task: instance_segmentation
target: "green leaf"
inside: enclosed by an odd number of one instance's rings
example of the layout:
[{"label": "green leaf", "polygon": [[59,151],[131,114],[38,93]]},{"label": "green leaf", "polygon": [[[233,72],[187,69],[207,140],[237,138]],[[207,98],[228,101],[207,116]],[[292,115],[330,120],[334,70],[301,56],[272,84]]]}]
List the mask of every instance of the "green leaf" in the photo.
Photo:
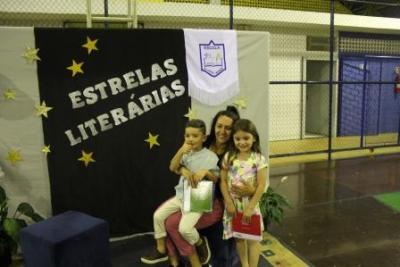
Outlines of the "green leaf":
[{"label": "green leaf", "polygon": [[7,235],[11,237],[13,241],[18,242],[19,237],[19,233],[22,227],[20,220],[12,218],[6,218],[3,223],[3,228]]},{"label": "green leaf", "polygon": [[8,214],[8,207],[6,202],[3,202],[5,203],[0,206],[0,218],[1,224],[7,216]]},{"label": "green leaf", "polygon": [[29,203],[23,202],[24,203],[20,203],[17,208],[17,212],[19,212],[31,218],[33,215],[35,213],[33,208]]},{"label": "green leaf", "polygon": [[31,218],[34,222],[38,222],[44,220],[44,218],[40,215],[36,213],[34,213]]},{"label": "green leaf", "polygon": [[7,197],[4,189],[2,189],[4,188],[0,186],[0,202],[2,205],[4,201],[5,202],[7,201]]},{"label": "green leaf", "polygon": [[276,192],[270,187],[268,187],[267,192],[264,193],[261,198],[260,203],[260,209],[263,216],[263,217],[268,224],[281,224],[281,223],[283,219],[284,211],[284,207],[291,207],[289,203],[285,197]]}]

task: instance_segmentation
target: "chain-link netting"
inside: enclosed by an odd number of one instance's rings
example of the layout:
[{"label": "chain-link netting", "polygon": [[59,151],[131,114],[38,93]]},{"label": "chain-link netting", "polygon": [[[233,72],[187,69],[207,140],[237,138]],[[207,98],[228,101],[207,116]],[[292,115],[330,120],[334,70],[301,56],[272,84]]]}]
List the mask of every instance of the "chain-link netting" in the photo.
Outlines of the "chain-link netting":
[{"label": "chain-link netting", "polygon": [[[269,60],[270,68],[270,156],[277,156],[322,152],[385,146],[399,144],[400,104],[400,91],[396,91],[395,81],[400,82],[400,73],[395,72],[400,65],[400,30],[394,25],[399,25],[399,19],[372,17],[352,16],[352,3],[344,1],[334,1],[334,13],[335,25],[332,43],[330,38],[331,8],[331,0],[242,0],[232,1],[234,5],[231,10],[229,0],[139,0],[131,2],[134,10],[136,5],[137,23],[116,21],[108,23],[93,21],[93,27],[124,28],[136,25],[140,28],[192,28],[229,29],[232,21],[234,29],[250,31],[267,31],[271,33],[270,56],[264,60]],[[87,27],[87,1],[79,0],[62,1],[58,0],[25,1],[21,0],[8,1],[2,0],[0,4],[0,26],[78,27]],[[91,16],[126,17],[130,16],[128,0],[92,0]],[[330,45],[334,46],[331,63]],[[332,66],[332,80],[329,78]]]}]

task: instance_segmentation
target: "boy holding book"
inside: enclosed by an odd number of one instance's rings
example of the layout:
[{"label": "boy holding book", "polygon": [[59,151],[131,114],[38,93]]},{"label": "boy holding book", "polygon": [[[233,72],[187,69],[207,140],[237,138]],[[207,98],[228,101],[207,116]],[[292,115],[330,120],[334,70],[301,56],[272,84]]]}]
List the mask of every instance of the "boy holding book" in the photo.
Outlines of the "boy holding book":
[{"label": "boy holding book", "polygon": [[[170,170],[181,175],[178,185],[175,188],[176,192],[175,196],[163,203],[155,212],[153,217],[154,229],[154,234],[157,246],[149,255],[141,257],[142,263],[153,264],[168,260],[166,250],[165,239],[167,234],[165,228],[165,219],[175,212],[182,210],[183,200],[183,191],[185,180],[195,189],[198,183],[210,177],[215,177],[219,170],[218,165],[218,158],[215,153],[202,146],[206,138],[206,127],[204,121],[195,119],[187,122],[185,129],[184,140],[183,144],[172,159],[170,165]],[[199,267],[209,261],[210,257],[210,251],[206,237],[201,237],[195,227],[197,222],[203,213],[189,211],[191,212],[183,212],[179,225],[179,232],[188,243],[196,246],[196,252],[188,257],[193,267]],[[171,262],[176,262],[178,259],[171,259]]]}]

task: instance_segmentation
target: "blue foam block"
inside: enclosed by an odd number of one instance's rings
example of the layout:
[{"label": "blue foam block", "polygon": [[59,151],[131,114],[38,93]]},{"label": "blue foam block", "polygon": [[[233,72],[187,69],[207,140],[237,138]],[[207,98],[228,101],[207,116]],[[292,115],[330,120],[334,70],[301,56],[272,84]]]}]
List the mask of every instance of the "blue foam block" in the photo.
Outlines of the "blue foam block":
[{"label": "blue foam block", "polygon": [[104,220],[76,211],[68,211],[43,221],[31,225],[23,229],[20,234],[20,238],[25,267],[111,267],[109,244],[108,240],[109,236],[108,223]]}]

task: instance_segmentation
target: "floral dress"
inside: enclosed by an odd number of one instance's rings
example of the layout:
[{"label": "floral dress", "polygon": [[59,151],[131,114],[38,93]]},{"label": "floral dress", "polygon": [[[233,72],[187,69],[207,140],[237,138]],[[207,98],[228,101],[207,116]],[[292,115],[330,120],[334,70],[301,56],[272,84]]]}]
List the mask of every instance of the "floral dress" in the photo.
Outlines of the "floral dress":
[{"label": "floral dress", "polygon": [[[223,163],[223,167],[228,169],[227,175],[227,179],[228,189],[234,202],[237,211],[243,212],[246,206],[250,199],[249,197],[245,197],[241,198],[233,193],[231,190],[232,184],[240,184],[243,180],[251,183],[256,185],[257,171],[268,166],[265,157],[259,153],[252,152],[248,159],[244,160],[234,159],[231,165],[225,166],[226,162],[228,162],[228,154],[225,155]],[[232,229],[232,216],[229,216],[225,208],[223,218],[223,222],[224,228],[223,235],[223,239],[228,239],[233,236]],[[258,202],[255,208],[255,214],[261,214]],[[264,228],[261,219],[261,223],[262,231]]]}]

